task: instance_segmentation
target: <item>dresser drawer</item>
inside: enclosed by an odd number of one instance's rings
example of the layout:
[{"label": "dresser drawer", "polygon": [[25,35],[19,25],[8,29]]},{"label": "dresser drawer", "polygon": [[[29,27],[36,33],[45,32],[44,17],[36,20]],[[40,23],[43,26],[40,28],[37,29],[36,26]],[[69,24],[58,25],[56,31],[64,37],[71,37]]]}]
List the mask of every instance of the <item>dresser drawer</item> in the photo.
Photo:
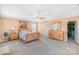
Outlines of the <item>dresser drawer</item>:
[{"label": "dresser drawer", "polygon": [[61,31],[58,35],[59,40],[64,40],[64,33],[62,32]]},{"label": "dresser drawer", "polygon": [[13,40],[18,39],[18,33],[14,34],[16,33],[11,33],[10,36],[10,40]]},{"label": "dresser drawer", "polygon": [[49,38],[60,40],[64,40],[64,32],[62,31],[49,31]]}]

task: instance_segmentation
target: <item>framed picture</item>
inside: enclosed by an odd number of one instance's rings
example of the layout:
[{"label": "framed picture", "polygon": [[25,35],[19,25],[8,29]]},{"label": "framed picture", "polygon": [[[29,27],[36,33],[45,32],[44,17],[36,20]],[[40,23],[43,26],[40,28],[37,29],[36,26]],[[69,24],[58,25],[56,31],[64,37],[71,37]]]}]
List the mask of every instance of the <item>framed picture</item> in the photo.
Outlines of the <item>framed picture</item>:
[{"label": "framed picture", "polygon": [[27,23],[25,22],[20,22],[20,28],[27,28]]}]

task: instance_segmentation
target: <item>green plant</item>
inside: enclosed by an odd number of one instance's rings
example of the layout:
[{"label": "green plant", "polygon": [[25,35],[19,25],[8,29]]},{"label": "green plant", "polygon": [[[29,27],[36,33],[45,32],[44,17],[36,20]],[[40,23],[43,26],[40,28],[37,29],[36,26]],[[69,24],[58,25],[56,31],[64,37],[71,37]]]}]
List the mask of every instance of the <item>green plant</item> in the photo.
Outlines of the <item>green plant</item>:
[{"label": "green plant", "polygon": [[4,42],[8,41],[8,32],[4,32],[3,34],[4,38]]},{"label": "green plant", "polygon": [[8,32],[4,32],[3,34],[6,38],[8,36]]}]

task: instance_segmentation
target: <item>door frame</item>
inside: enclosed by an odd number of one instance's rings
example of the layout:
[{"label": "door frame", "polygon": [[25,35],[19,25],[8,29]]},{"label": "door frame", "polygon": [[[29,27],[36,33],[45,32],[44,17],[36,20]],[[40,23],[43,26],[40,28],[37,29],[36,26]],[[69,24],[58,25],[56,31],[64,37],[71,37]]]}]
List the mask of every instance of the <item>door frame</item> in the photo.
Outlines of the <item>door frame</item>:
[{"label": "door frame", "polygon": [[[71,20],[69,21],[67,21],[66,26],[66,31],[65,36],[66,34],[65,39],[64,41],[68,41],[68,22],[74,22]],[[74,21],[75,23],[75,42],[77,37],[76,36],[77,33],[76,30],[76,21]]]},{"label": "door frame", "polygon": [[75,41],[78,45],[79,43],[79,21],[78,19],[75,23]]}]

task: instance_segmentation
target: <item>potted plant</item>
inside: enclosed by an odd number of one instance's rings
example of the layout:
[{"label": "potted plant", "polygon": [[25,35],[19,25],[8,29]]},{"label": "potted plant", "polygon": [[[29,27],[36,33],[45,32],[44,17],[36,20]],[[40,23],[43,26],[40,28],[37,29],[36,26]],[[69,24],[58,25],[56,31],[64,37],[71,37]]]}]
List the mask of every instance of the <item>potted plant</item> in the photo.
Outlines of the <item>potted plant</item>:
[{"label": "potted plant", "polygon": [[8,32],[4,32],[3,35],[4,37],[4,41],[8,41]]}]

